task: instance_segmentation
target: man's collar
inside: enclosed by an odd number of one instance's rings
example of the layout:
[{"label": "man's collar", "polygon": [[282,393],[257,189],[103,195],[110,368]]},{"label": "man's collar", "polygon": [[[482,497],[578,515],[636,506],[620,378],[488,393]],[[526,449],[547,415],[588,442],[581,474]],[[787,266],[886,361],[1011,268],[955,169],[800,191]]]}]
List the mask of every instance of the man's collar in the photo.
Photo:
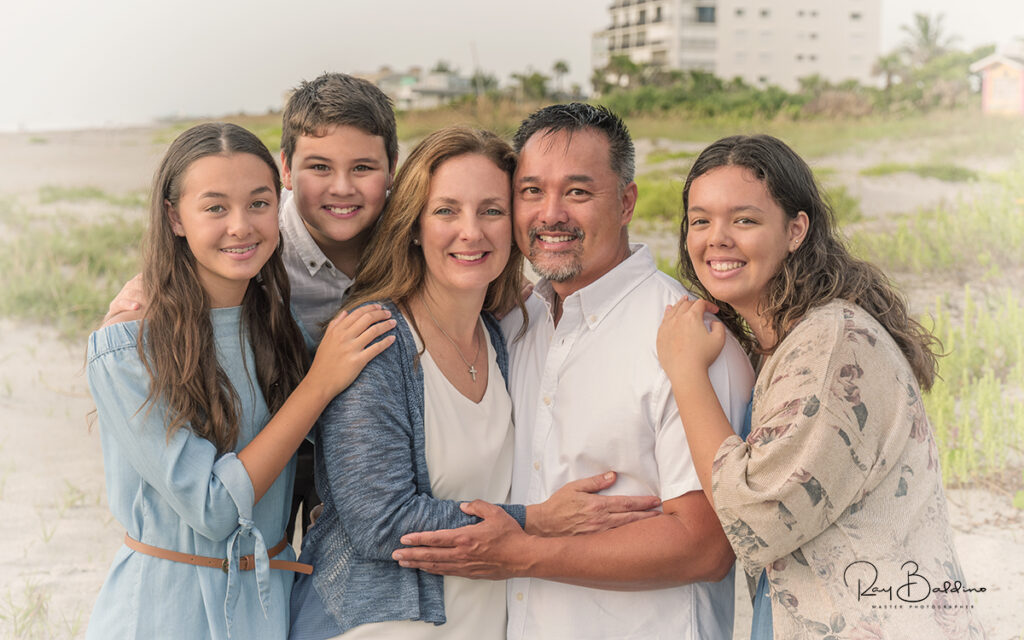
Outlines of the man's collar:
[{"label": "man's collar", "polygon": [[[653,257],[647,245],[640,243],[630,243],[629,247],[631,255],[595,281],[567,297],[569,301],[578,298],[584,320],[592,329],[599,325],[611,310],[631,291],[643,281],[657,271]],[[537,282],[534,291],[546,304],[550,314],[554,315],[556,295],[550,282],[543,278]],[[563,307],[567,300],[562,300]]]},{"label": "man's collar", "polygon": [[280,227],[283,234],[294,250],[311,276],[315,276],[320,269],[331,264],[329,260],[313,239],[309,231],[306,227],[297,209],[294,195],[289,190],[282,190],[280,215],[281,219]]}]

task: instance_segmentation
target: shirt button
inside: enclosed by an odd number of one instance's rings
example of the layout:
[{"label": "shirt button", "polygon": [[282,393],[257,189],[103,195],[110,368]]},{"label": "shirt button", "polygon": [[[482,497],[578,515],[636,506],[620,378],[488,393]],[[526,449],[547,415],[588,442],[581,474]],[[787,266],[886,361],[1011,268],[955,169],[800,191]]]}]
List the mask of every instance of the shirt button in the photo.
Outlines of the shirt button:
[{"label": "shirt button", "polygon": [[592,324],[593,323],[597,321],[597,317],[596,315],[593,315],[589,316],[589,320]]},{"label": "shirt button", "polygon": [[522,601],[524,598],[524,594],[521,592],[517,592],[515,597],[517,601]]},{"label": "shirt button", "polygon": [[311,261],[309,264],[310,267],[312,268],[316,266],[316,263]]},{"label": "shirt button", "polygon": [[548,396],[544,396],[543,401],[546,406],[550,406],[551,402],[551,398]]},{"label": "shirt button", "polygon": [[539,471],[541,467],[541,466],[540,462],[535,462],[533,465],[534,469]]}]

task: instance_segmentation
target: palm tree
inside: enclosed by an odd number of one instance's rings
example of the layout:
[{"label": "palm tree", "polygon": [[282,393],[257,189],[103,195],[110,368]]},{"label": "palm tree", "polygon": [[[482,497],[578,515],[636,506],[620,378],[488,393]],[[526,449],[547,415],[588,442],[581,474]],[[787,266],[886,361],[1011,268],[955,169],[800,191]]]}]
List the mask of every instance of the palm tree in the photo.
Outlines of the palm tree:
[{"label": "palm tree", "polygon": [[874,64],[871,72],[873,76],[884,76],[885,81],[884,90],[889,93],[895,77],[904,75],[905,71],[902,54],[898,50],[886,55],[878,58]]},{"label": "palm tree", "polygon": [[564,60],[557,60],[554,64],[552,70],[555,77],[557,88],[559,94],[563,94],[563,84],[562,80],[564,76],[568,74],[570,70],[568,63]]},{"label": "palm tree", "polygon": [[912,25],[902,25],[901,29],[908,37],[902,48],[912,65],[917,66],[923,65],[949,50],[956,41],[957,37],[944,33],[943,25],[944,15],[940,13],[933,17],[927,14],[915,13]]}]

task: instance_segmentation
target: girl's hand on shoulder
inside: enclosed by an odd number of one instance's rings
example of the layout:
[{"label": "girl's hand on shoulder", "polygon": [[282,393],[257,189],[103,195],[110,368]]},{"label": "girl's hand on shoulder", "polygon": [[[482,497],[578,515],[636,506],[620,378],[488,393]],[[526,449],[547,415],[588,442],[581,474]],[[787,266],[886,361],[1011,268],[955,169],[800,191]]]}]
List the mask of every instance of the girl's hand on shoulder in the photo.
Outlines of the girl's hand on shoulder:
[{"label": "girl's hand on shoulder", "polygon": [[366,305],[351,312],[341,311],[331,320],[317,349],[314,359],[306,378],[324,385],[330,397],[334,397],[348,387],[369,361],[395,342],[394,334],[377,341],[380,336],[395,328],[396,322],[391,316],[391,312],[378,305]]},{"label": "girl's hand on shoulder", "polygon": [[703,300],[690,300],[684,297],[674,305],[668,306],[657,336],[657,354],[662,367],[673,382],[682,381],[686,376],[696,373],[706,374],[709,367],[715,360],[723,349],[726,335],[725,328],[721,322],[714,320],[710,323],[710,329],[706,326],[704,317],[706,313],[716,313],[719,309],[711,303]]}]

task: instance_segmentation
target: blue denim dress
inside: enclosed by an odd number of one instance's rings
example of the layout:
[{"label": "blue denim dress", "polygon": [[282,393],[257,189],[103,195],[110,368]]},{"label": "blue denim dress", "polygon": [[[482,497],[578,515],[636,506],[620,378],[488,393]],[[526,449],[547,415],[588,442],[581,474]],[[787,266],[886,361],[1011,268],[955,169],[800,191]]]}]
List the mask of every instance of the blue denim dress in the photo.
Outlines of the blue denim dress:
[{"label": "blue denim dress", "polygon": [[[753,614],[751,634],[751,640],[773,640],[773,635],[771,602],[766,571],[763,570],[758,580],[757,589],[753,604]],[[752,408],[752,399],[747,405],[743,428],[740,435],[745,441],[751,432]]]},{"label": "blue denim dress", "polygon": [[[116,554],[89,621],[87,638],[283,639],[287,636],[290,594],[294,573],[269,569],[266,549],[283,539],[291,497],[294,472],[294,458],[256,505],[253,488],[245,469],[234,453],[218,455],[214,444],[182,427],[168,439],[161,405],[143,407],[150,381],[136,350],[139,325],[135,322],[110,326],[93,333],[89,339],[87,373],[96,408],[103,452],[108,501],[112,514],[131,537],[150,545],[189,554],[232,559],[255,553],[257,570],[241,572],[235,560],[230,571],[181,563],[138,553],[122,545]],[[218,361],[240,398],[242,413],[236,452],[248,444],[270,418],[256,379],[251,347],[239,336],[240,307],[211,311]],[[295,554],[289,545],[276,559],[295,560]]]}]

